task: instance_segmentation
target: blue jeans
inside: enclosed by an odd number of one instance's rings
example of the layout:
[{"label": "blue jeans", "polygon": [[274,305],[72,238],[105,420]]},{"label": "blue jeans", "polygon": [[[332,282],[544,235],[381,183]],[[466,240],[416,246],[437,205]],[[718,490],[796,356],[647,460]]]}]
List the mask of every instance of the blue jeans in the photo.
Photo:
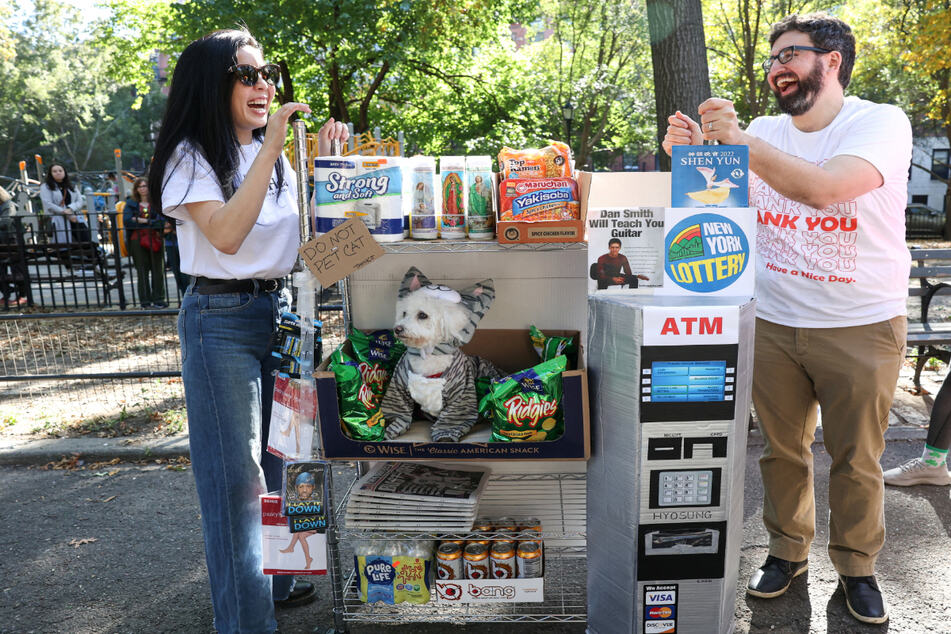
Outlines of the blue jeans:
[{"label": "blue jeans", "polygon": [[275,371],[279,360],[271,356],[272,337],[281,311],[289,309],[289,291],[200,295],[190,286],[183,299],[178,324],[180,339],[192,466],[196,482],[217,631],[222,633],[241,632],[273,632],[276,628],[273,600],[287,598],[294,582],[292,577],[263,575],[260,494],[281,489],[282,461],[266,451]]}]

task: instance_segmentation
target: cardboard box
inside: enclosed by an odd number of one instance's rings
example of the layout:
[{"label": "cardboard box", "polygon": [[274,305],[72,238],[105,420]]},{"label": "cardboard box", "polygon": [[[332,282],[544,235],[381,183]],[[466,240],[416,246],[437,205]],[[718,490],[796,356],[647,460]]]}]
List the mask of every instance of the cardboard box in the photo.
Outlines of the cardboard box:
[{"label": "cardboard box", "polygon": [[437,580],[435,584],[436,603],[447,604],[480,603],[511,603],[544,602],[544,578],[515,579],[494,579],[474,580],[466,579],[441,581]]},{"label": "cardboard box", "polygon": [[[583,242],[586,238],[586,218],[589,207],[661,206],[669,208],[671,196],[670,172],[599,172],[595,173],[579,171],[577,175],[581,208],[581,218],[577,220],[543,221],[535,222],[497,221],[498,242],[502,244],[521,243],[571,242]],[[495,187],[497,192],[500,183],[496,174]]]},{"label": "cardboard box", "polygon": [[[333,373],[326,370],[327,361],[314,373],[317,389],[319,429],[325,458],[353,460],[426,460],[430,459],[511,460],[583,460],[589,458],[590,450],[587,379],[582,348],[579,341],[578,368],[563,373],[563,388],[562,406],[565,422],[565,432],[560,439],[543,442],[490,442],[491,428],[481,422],[460,443],[433,443],[429,438],[429,422],[416,421],[408,432],[395,441],[366,442],[352,439],[345,434],[339,416],[337,390]],[[526,330],[505,330],[477,329],[472,340],[463,350],[490,360],[505,371],[513,372],[529,368],[540,363]],[[578,331],[544,330],[552,336],[579,336]]]},{"label": "cardboard box", "polygon": [[[577,177],[581,210],[581,218],[577,220],[558,220],[531,222],[519,221],[500,221],[498,215],[499,205],[496,206],[497,241],[502,244],[523,243],[582,242],[585,238],[585,220],[588,195],[590,190],[591,174],[586,172],[578,172]],[[495,174],[495,188],[497,193],[500,185],[499,174]]]},{"label": "cardboard box", "polygon": [[[281,513],[281,497],[279,492],[260,495],[262,514],[262,531],[263,573],[269,575],[325,575],[327,565],[326,534],[305,532],[299,533],[291,533],[288,526],[288,518]],[[309,550],[310,567],[307,563],[302,542],[304,539]],[[290,552],[280,552],[289,547],[296,534],[299,538]]]}]

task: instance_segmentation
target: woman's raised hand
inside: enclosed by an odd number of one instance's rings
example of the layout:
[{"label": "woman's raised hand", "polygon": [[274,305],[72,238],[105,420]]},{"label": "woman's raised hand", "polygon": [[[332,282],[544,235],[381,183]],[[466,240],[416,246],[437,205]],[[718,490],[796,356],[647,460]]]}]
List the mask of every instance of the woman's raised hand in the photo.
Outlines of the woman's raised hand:
[{"label": "woman's raised hand", "polygon": [[331,141],[336,140],[343,144],[349,139],[349,131],[346,125],[342,122],[336,121],[331,116],[323,125],[318,132],[318,154],[323,157],[331,154]]},{"label": "woman's raised hand", "polygon": [[288,120],[294,112],[312,113],[310,108],[307,104],[290,102],[283,105],[269,117],[267,125],[262,149],[271,151],[278,155],[283,149],[286,142]]}]

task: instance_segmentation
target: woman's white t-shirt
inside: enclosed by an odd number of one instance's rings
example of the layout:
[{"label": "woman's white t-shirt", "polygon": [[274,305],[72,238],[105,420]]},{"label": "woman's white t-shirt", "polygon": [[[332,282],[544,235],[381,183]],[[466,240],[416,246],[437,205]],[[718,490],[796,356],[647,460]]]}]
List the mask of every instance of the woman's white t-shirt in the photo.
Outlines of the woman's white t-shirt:
[{"label": "woman's white t-shirt", "polygon": [[[281,278],[290,272],[296,260],[300,242],[298,212],[295,201],[297,196],[294,173],[285,156],[280,156],[284,166],[283,186],[278,191],[276,170],[272,171],[271,181],[258,219],[236,253],[232,255],[221,252],[212,245],[189,214],[185,204],[207,201],[225,201],[224,194],[210,165],[200,153],[192,150],[190,144],[181,142],[166,165],[165,180],[162,190],[163,211],[165,215],[180,221],[177,231],[182,273],[219,279]],[[239,147],[239,163],[235,186],[235,190],[244,179],[262,144],[256,139],[251,144]]]}]

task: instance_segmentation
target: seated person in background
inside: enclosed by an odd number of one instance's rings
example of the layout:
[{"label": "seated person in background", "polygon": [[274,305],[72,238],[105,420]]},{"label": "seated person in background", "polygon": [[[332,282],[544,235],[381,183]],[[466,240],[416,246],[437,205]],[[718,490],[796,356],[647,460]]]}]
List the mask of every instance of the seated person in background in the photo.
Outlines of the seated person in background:
[{"label": "seated person in background", "polygon": [[608,243],[609,252],[599,257],[596,264],[595,277],[597,281],[597,289],[602,290],[608,288],[608,286],[617,284],[626,285],[630,288],[638,288],[638,280],[648,280],[649,278],[643,275],[634,275],[627,258],[620,253],[621,245],[621,240],[617,238],[611,238]]}]

